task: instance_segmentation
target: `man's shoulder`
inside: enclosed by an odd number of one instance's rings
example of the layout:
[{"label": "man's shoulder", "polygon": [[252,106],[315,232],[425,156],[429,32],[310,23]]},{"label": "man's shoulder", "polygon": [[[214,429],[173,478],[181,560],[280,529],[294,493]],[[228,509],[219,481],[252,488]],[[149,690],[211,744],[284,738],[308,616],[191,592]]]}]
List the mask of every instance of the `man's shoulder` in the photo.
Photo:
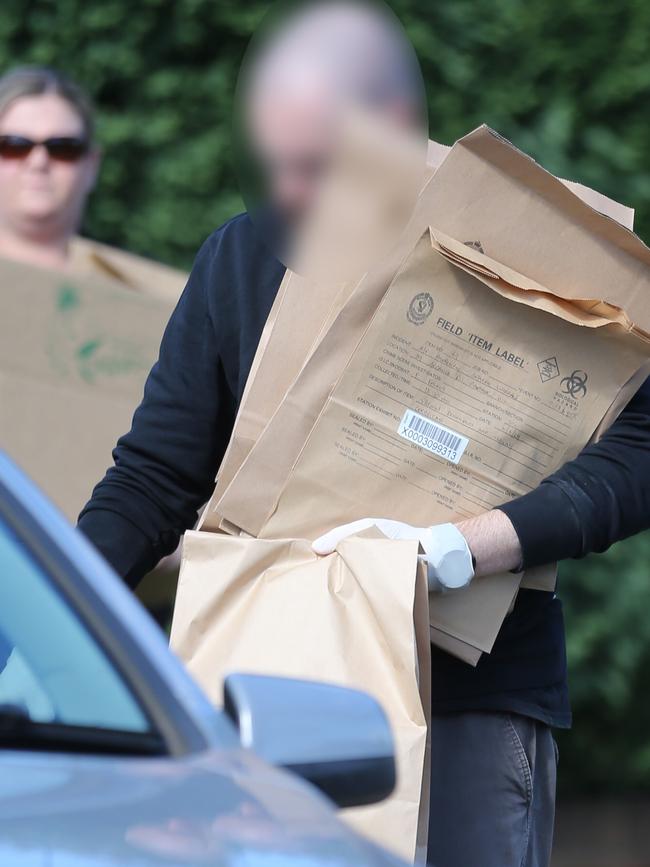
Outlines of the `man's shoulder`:
[{"label": "man's shoulder", "polygon": [[208,237],[208,241],[212,240],[216,241],[223,238],[233,238],[247,235],[253,228],[251,219],[247,212],[242,212],[235,215],[216,228]]},{"label": "man's shoulder", "polygon": [[241,251],[246,253],[247,257],[253,255],[266,259],[270,262],[274,261],[273,255],[262,241],[254,224],[247,212],[242,212],[229,219],[210,234],[203,245],[215,255],[235,255]]},{"label": "man's shoulder", "polygon": [[193,271],[194,279],[190,281],[201,293],[214,321],[225,322],[230,319],[240,329],[241,321],[267,314],[278,291],[285,269],[261,238],[255,225],[247,213],[233,217],[209,235],[198,254]]},{"label": "man's shoulder", "polygon": [[247,212],[233,217],[213,232],[204,243],[197,260],[200,269],[205,275],[209,303],[229,304],[236,303],[265,303],[275,296],[285,269],[261,238],[259,232]]}]

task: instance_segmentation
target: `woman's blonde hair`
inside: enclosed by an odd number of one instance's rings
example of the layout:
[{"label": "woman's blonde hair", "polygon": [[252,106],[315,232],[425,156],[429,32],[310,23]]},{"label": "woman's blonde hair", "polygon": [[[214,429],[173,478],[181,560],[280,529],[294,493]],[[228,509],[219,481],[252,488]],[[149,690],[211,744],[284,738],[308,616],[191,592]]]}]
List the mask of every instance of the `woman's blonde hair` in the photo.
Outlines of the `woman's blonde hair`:
[{"label": "woman's blonde hair", "polygon": [[47,67],[31,66],[23,66],[11,70],[0,77],[0,117],[13,102],[20,98],[48,94],[55,94],[67,101],[76,112],[81,120],[84,128],[84,134],[88,142],[93,143],[95,135],[94,111],[91,101],[83,90],[65,74]]}]

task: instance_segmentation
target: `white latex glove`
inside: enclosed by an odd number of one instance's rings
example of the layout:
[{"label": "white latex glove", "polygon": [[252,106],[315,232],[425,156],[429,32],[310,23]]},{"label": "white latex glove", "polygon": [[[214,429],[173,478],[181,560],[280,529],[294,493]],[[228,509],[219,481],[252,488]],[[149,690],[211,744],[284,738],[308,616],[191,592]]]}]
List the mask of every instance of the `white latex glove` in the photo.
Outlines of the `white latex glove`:
[{"label": "white latex glove", "polygon": [[426,528],[415,527],[395,520],[376,518],[366,518],[337,527],[315,540],[312,547],[317,554],[324,555],[332,553],[342,539],[372,527],[377,527],[389,539],[418,539],[424,554],[419,557],[427,563],[429,591],[438,592],[466,587],[474,577],[473,558],[465,537],[453,524],[448,523]]}]

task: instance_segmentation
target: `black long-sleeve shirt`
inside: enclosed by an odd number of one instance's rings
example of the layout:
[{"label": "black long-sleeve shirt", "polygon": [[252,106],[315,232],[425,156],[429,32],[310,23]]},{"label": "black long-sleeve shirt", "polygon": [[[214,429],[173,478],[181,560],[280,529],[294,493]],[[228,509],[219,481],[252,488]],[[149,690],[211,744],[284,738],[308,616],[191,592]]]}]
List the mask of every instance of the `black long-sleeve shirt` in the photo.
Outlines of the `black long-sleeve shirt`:
[{"label": "black long-sleeve shirt", "polygon": [[[212,234],[200,250],[186,288],[164,334],[158,360],[147,381],[143,401],[135,413],[131,431],[120,439],[113,453],[115,463],[95,489],[80,517],[79,526],[132,587],[163,556],[174,550],[181,534],[195,523],[198,509],[210,496],[262,330],[285,270],[258,238],[248,218],[242,214]],[[591,445],[532,492],[502,506],[518,533],[523,553],[523,565],[529,567],[605,549],[611,544],[650,525],[650,384],[648,380],[599,442]],[[490,709],[525,713],[556,725],[570,724],[561,604],[554,594],[521,590],[513,613],[507,617],[491,654],[484,656],[475,670],[440,651],[433,651],[433,711]]]}]

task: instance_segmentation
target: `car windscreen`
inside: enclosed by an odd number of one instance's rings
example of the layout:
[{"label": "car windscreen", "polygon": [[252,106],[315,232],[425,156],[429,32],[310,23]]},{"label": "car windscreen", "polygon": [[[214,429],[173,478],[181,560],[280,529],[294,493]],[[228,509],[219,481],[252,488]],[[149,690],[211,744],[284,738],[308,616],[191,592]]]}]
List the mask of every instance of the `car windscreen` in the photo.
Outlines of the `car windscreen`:
[{"label": "car windscreen", "polygon": [[71,747],[81,749],[138,752],[138,743],[147,753],[158,740],[145,713],[120,673],[42,568],[11,530],[0,522],[0,745]]}]

